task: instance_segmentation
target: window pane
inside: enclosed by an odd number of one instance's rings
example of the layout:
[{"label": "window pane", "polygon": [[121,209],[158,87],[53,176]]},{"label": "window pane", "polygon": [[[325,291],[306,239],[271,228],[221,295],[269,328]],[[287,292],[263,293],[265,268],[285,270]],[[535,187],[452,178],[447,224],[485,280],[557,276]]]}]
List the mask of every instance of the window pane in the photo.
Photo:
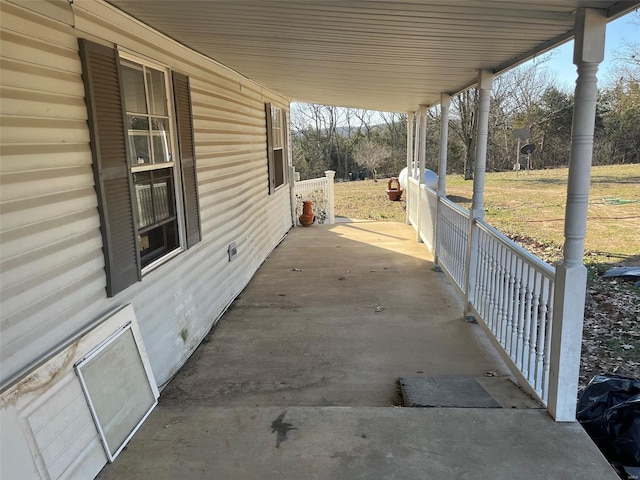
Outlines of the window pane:
[{"label": "window pane", "polygon": [[137,183],[138,174],[136,177],[136,181],[135,188],[137,204],[138,222],[138,228],[141,229],[154,223],[153,204],[152,199],[151,186],[150,182],[141,183]]},{"label": "window pane", "polygon": [[155,134],[155,131],[152,137],[153,143],[153,159],[154,163],[160,163],[167,162],[171,161],[170,148],[168,135],[164,134]]},{"label": "window pane", "polygon": [[123,61],[121,70],[124,90],[126,111],[134,113],[147,113],[144,83],[144,78],[141,66],[128,62]]},{"label": "window pane", "polygon": [[151,162],[149,135],[147,134],[134,134],[130,133],[129,136],[131,159],[131,165],[147,164]]},{"label": "window pane", "polygon": [[171,187],[171,183],[169,179],[165,179],[161,180],[155,180],[153,186],[153,191],[155,203],[155,219],[156,223],[166,219],[172,216],[171,199],[170,189]]},{"label": "window pane", "polygon": [[138,241],[142,265],[143,267],[165,254],[170,252],[178,247],[177,224],[175,220],[150,230],[140,235]]},{"label": "window pane", "polygon": [[282,111],[276,108],[272,108],[272,128],[273,148],[282,148]]},{"label": "window pane", "polygon": [[148,117],[144,116],[140,116],[128,115],[127,122],[128,120],[128,128],[132,130],[137,130],[148,131],[149,127],[149,121]]},{"label": "window pane", "polygon": [[168,119],[152,118],[152,124],[153,132],[152,130],[153,152],[153,163],[161,163],[171,161],[170,141],[169,130],[169,123]]},{"label": "window pane", "polygon": [[165,80],[164,73],[150,68],[146,68],[147,78],[147,84],[150,108],[150,113],[156,115],[167,115]]}]

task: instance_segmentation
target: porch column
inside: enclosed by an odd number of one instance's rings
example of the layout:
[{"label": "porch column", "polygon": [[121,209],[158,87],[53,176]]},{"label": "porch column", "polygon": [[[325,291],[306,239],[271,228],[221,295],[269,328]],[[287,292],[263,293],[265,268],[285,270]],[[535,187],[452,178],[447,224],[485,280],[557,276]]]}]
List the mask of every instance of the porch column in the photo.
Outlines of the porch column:
[{"label": "porch column", "polygon": [[556,421],[575,421],[582,334],[586,288],[587,270],[583,264],[584,240],[586,229],[594,130],[597,96],[597,72],[599,63],[603,60],[606,23],[606,13],[600,10],[580,8],[576,15],[575,41],[573,62],[577,67],[578,76],[576,81],[571,143],[564,231],[565,239],[562,261],[556,268],[553,320],[551,340],[550,376],[548,410]]},{"label": "porch column", "polygon": [[425,105],[420,105],[419,115],[421,120],[419,125],[421,126],[419,136],[420,145],[419,154],[419,165],[418,178],[421,186],[424,182],[424,172],[426,161],[426,145],[427,123],[426,119],[428,107]]},{"label": "porch column", "polygon": [[328,170],[324,172],[327,179],[327,186],[328,216],[328,224],[335,224],[335,200],[334,185],[335,171],[331,170]]},{"label": "porch column", "polygon": [[440,248],[439,229],[441,213],[441,204],[440,199],[446,196],[446,180],[448,136],[448,125],[451,96],[445,93],[441,93],[440,143],[440,156],[438,170],[438,178],[437,197],[436,216],[434,236],[434,264],[438,267]]},{"label": "porch column", "polygon": [[475,279],[478,255],[478,236],[475,221],[484,218],[484,192],[489,113],[490,97],[494,75],[486,70],[480,70],[478,79],[479,99],[476,140],[477,138],[475,165],[474,171],[472,204],[471,208],[466,260],[466,274],[465,291],[466,295],[465,316],[467,315],[474,300]]},{"label": "porch column", "polygon": [[417,177],[419,185],[417,194],[416,223],[416,228],[417,232],[416,237],[417,242],[422,243],[422,239],[420,235],[421,229],[421,208],[428,208],[428,206],[422,204],[421,198],[422,186],[424,183],[424,172],[426,160],[426,123],[427,105],[420,105],[419,112],[420,128],[418,138],[419,143],[418,147],[418,168]]},{"label": "porch column", "polygon": [[414,116],[413,112],[407,112],[407,122],[406,126],[407,140],[407,154],[406,158],[407,166],[407,185],[405,195],[406,208],[405,209],[406,213],[405,217],[406,224],[410,224],[409,216],[410,206],[410,198],[408,184],[408,178],[412,176],[413,160],[413,126]]},{"label": "porch column", "polygon": [[297,201],[295,195],[295,181],[296,183],[295,174],[295,166],[288,166],[289,171],[290,195],[290,207],[291,211],[292,223],[294,227],[298,226],[297,211],[296,213],[297,207]]},{"label": "porch column", "polygon": [[416,117],[414,136],[414,142],[413,157],[412,170],[411,174],[412,178],[416,179],[418,178],[417,171],[418,173],[419,153],[419,134],[421,127],[421,119],[420,110],[418,110]]}]

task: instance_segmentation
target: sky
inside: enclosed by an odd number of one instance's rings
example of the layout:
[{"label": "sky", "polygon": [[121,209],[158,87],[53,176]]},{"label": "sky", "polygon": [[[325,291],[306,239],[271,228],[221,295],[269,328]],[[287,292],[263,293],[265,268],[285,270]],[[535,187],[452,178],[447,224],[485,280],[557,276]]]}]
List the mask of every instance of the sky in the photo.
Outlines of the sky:
[{"label": "sky", "polygon": [[[636,42],[640,41],[640,26],[636,15],[634,24],[634,14],[630,13],[612,22],[607,25],[605,44],[605,58],[599,67],[598,80],[605,83],[616,62],[613,55],[614,52],[623,50],[625,40]],[[549,72],[555,74],[557,82],[559,87],[567,87],[567,89],[573,89],[577,75],[575,65],[573,65],[573,40],[553,50],[553,54],[547,65]]]}]

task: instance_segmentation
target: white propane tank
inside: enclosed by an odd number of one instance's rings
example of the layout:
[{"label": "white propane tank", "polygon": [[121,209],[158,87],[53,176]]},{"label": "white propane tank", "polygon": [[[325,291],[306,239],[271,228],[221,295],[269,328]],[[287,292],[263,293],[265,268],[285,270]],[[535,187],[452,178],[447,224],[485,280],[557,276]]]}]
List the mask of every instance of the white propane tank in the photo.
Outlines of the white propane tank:
[{"label": "white propane tank", "polygon": [[[438,179],[438,175],[433,171],[429,169],[424,169],[424,183],[427,187],[437,191]],[[398,178],[402,189],[405,190],[407,189],[408,177],[408,171],[406,166],[400,173]]]}]

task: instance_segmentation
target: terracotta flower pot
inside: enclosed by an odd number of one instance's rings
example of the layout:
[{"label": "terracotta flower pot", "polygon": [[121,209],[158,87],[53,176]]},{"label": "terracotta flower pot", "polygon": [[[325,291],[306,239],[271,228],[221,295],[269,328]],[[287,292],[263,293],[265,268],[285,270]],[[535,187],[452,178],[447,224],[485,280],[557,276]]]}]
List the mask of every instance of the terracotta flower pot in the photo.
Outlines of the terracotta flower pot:
[{"label": "terracotta flower pot", "polygon": [[388,196],[391,201],[400,201],[403,191],[400,186],[398,178],[394,177],[388,180],[388,188],[386,192]]},{"label": "terracotta flower pot", "polygon": [[300,214],[299,220],[301,225],[307,227],[313,224],[315,220],[315,216],[312,209],[312,201],[306,199],[303,203],[303,212],[301,216]]}]

